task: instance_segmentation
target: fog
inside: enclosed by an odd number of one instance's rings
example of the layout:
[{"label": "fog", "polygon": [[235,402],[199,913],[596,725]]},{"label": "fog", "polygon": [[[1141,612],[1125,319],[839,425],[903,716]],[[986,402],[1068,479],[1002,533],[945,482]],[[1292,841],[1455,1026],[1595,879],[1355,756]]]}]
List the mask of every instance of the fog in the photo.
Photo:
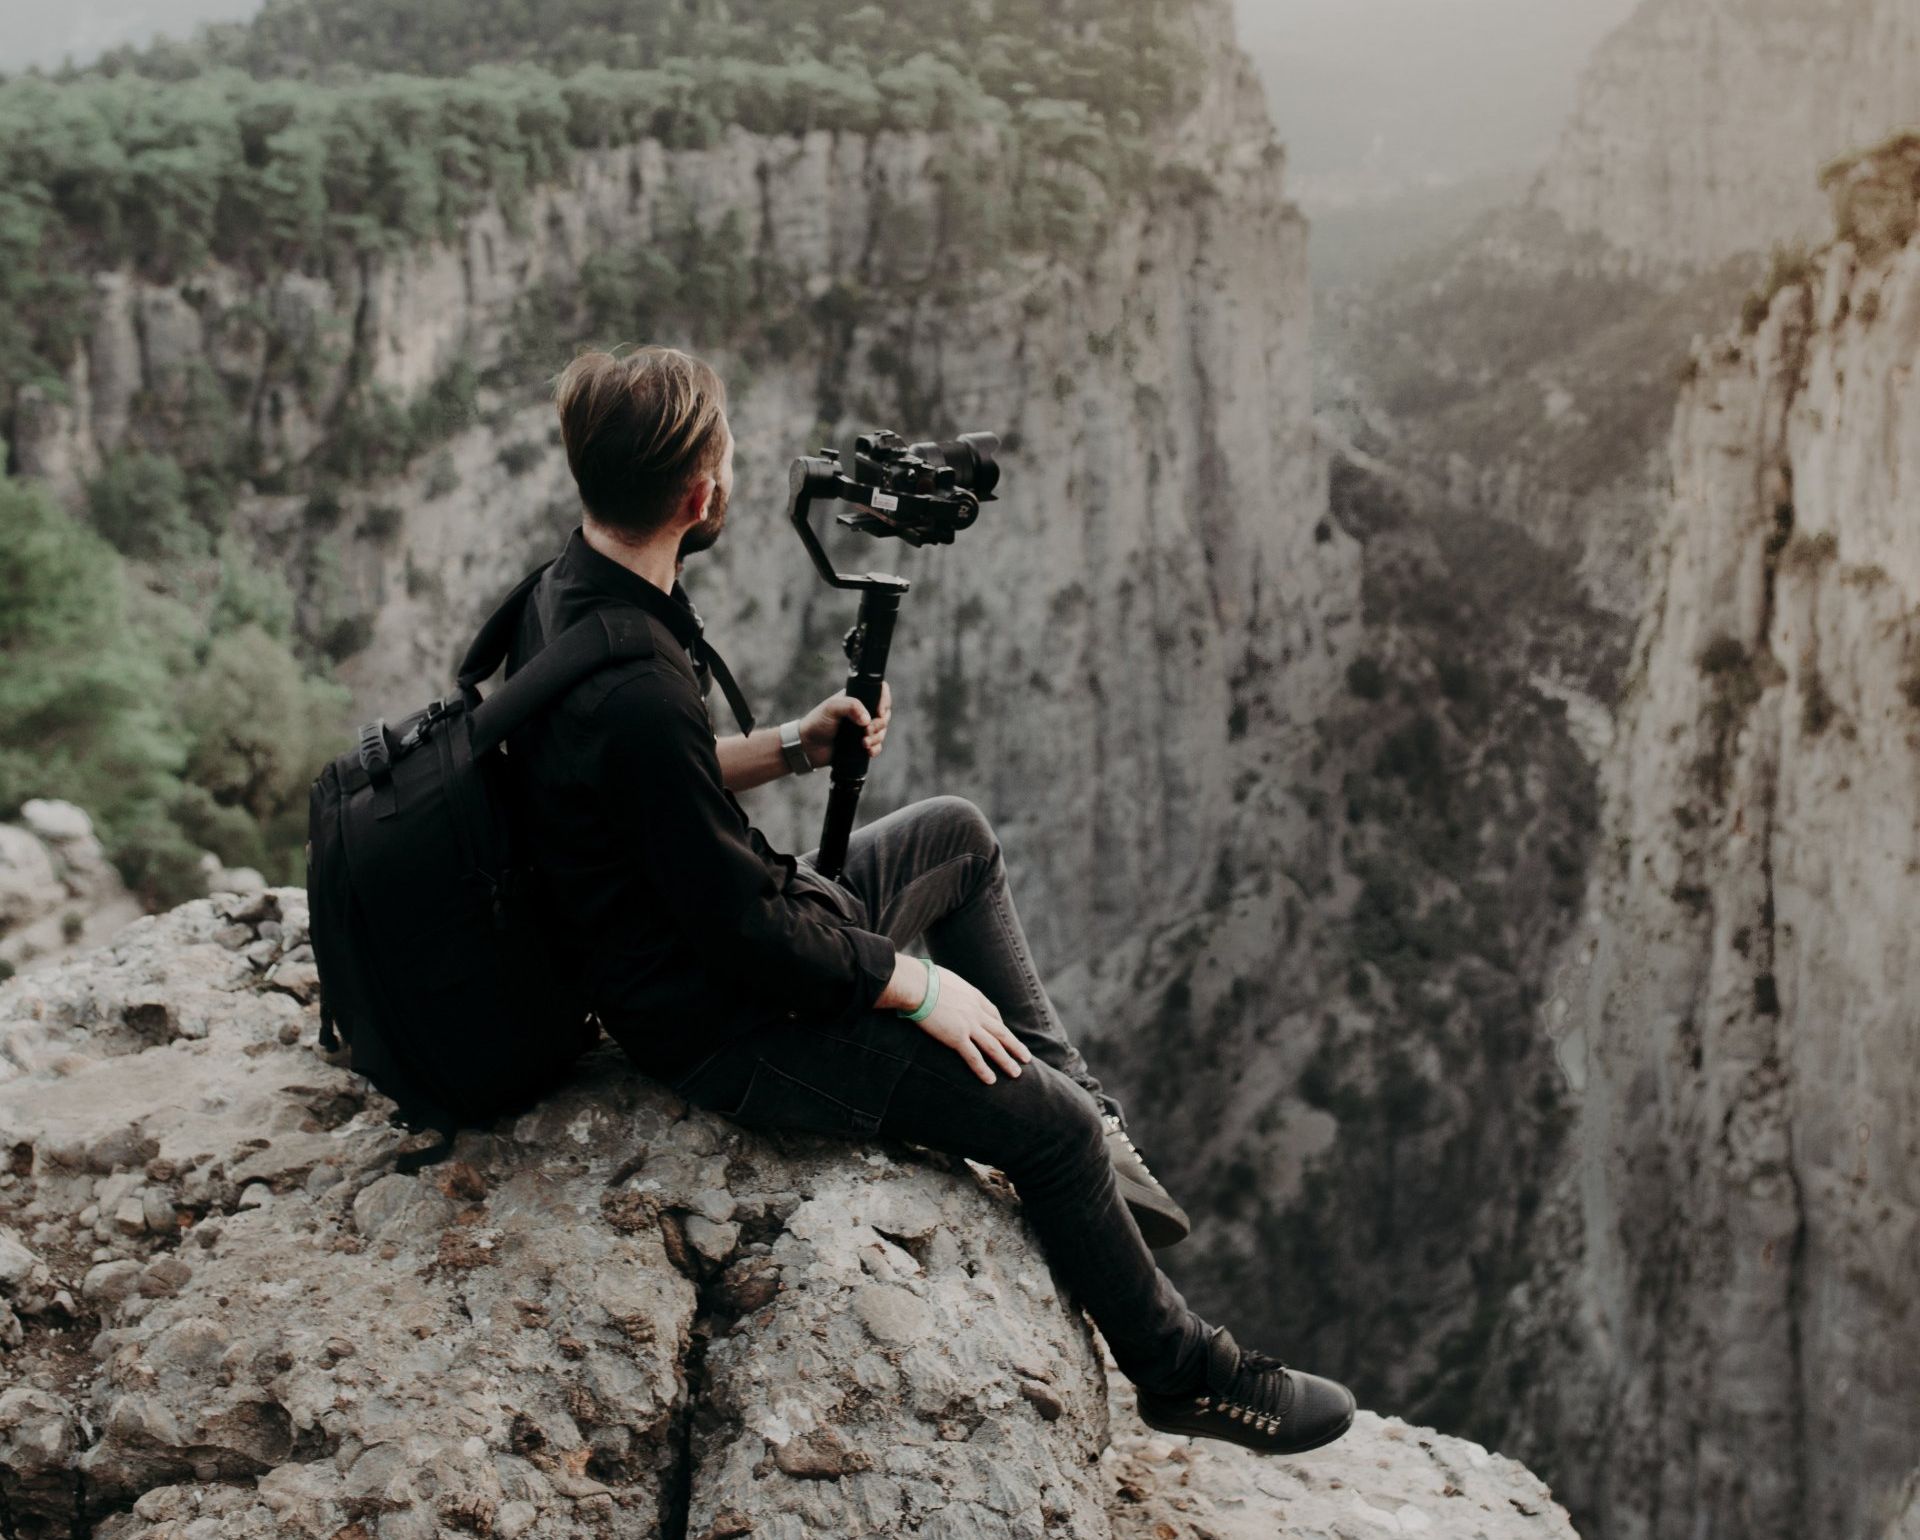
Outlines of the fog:
[{"label": "fog", "polygon": [[1532,168],[1546,157],[1566,116],[1579,70],[1597,43],[1634,9],[1637,0],[1235,0],[1242,37],[1266,79],[1272,111],[1310,203],[1344,180],[1387,177],[1405,182],[1478,178]]},{"label": "fog", "polygon": [[129,42],[144,44],[161,35],[187,37],[202,22],[235,20],[250,16],[260,8],[261,0],[77,0],[73,3],[49,5],[45,0],[0,0],[0,70],[14,71],[33,66],[55,68],[68,59],[83,65],[110,47]]}]

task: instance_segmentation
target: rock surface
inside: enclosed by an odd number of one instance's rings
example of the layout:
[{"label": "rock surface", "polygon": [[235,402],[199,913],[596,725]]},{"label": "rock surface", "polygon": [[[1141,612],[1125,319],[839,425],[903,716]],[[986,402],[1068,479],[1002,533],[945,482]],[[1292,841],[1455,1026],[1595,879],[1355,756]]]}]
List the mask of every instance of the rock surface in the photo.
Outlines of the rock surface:
[{"label": "rock surface", "polygon": [[1708,268],[1737,253],[1768,250],[1777,241],[1819,242],[1826,231],[1818,173],[1833,157],[1877,143],[1896,130],[1920,123],[1920,11],[1907,0],[1646,0],[1602,47],[1582,79],[1577,105],[1535,196],[1539,205],[1649,266]]},{"label": "rock surface", "polygon": [[1603,852],[1561,987],[1567,1063],[1584,1089],[1574,1171],[1560,1199],[1562,1264],[1518,1300],[1511,1359],[1538,1372],[1525,1421],[1577,1510],[1604,1512],[1614,1534],[1877,1537],[1894,1524],[1920,1444],[1920,1316],[1912,1306],[1920,1243],[1920,957],[1910,920],[1920,889],[1920,538],[1910,490],[1920,472],[1920,242],[1876,243],[1874,229],[1915,229],[1920,150],[1860,169],[1885,195],[1904,188],[1905,214],[1824,250],[1807,282],[1782,288],[1760,328],[1702,348],[1673,433],[1676,480],[1608,776]]},{"label": "rock surface", "polygon": [[1133,1419],[1087,1323],[1063,1301],[1011,1193],[994,1173],[907,1147],[757,1135],[688,1106],[632,1073],[605,1044],[559,1094],[490,1130],[463,1133],[450,1160],[411,1173],[394,1169],[407,1141],[381,1097],[314,1047],[315,1014],[282,972],[306,949],[303,893],[274,890],[206,899],[132,925],[113,946],[0,988],[0,1364],[0,1526],[11,1540],[84,1533],[106,1540],[241,1540],[251,1536],[888,1535],[1129,1537],[1356,1534],[1565,1538],[1566,1516],[1531,1475],[1475,1446],[1368,1416],[1336,1447],[1295,1463],[1151,1435]]},{"label": "rock surface", "polygon": [[78,948],[101,943],[143,912],[106,858],[87,813],[70,803],[34,798],[23,805],[16,822],[0,824],[0,963],[16,971],[48,964]]}]

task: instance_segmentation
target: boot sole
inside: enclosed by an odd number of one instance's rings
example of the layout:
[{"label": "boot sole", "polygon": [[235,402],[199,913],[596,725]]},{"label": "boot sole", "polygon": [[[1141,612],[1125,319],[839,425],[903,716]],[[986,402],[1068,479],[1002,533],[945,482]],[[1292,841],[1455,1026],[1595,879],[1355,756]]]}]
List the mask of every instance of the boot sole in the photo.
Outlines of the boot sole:
[{"label": "boot sole", "polygon": [[1341,1424],[1308,1442],[1283,1445],[1251,1441],[1235,1436],[1234,1430],[1244,1426],[1234,1422],[1195,1424],[1173,1417],[1157,1418],[1149,1413],[1147,1405],[1136,1395],[1136,1412],[1142,1422],[1157,1431],[1199,1438],[1208,1438],[1235,1444],[1261,1454],[1290,1455],[1308,1452],[1336,1441],[1351,1429],[1356,1414],[1351,1410]]}]

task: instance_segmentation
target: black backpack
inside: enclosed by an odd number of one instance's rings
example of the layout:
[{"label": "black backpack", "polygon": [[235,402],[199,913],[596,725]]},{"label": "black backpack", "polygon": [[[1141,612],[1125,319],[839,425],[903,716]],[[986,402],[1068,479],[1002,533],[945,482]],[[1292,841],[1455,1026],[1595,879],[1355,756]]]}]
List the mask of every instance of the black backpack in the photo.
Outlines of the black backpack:
[{"label": "black backpack", "polygon": [[525,1107],[556,1086],[601,1030],[574,983],[554,965],[516,839],[506,759],[498,750],[506,737],[596,670],[653,652],[650,622],[637,607],[598,610],[549,643],[483,701],[478,688],[504,661],[527,597],[547,568],[543,566],[520,583],[485,624],[460,667],[456,691],[391,727],[382,719],[361,728],[358,746],[328,764],[310,788],[307,870],[311,933],[321,992],[320,1046],[332,1052],[347,1038],[350,1066],[398,1103],[402,1120],[417,1131],[438,1130],[442,1155],[454,1131]]}]

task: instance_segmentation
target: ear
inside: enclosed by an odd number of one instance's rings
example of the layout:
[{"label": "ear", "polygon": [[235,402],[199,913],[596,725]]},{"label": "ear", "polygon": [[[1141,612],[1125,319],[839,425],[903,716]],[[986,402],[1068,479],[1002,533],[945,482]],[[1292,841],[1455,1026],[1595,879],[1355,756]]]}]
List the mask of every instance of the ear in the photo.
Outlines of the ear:
[{"label": "ear", "polygon": [[681,511],[690,524],[697,524],[703,521],[717,484],[712,476],[701,476],[694,481],[683,500]]}]

